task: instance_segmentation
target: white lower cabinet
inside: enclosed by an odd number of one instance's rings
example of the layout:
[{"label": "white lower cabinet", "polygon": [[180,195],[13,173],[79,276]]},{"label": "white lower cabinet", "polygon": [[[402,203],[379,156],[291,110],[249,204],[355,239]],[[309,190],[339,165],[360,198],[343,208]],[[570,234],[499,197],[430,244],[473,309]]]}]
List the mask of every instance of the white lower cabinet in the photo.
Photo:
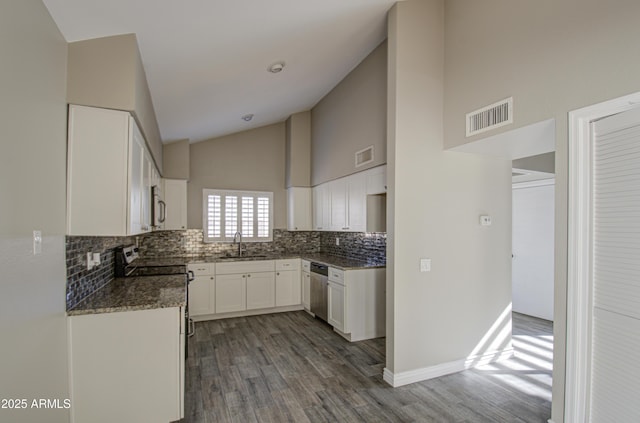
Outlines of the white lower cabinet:
[{"label": "white lower cabinet", "polygon": [[86,422],[102,423],[121,422],[167,422],[179,420],[184,417],[184,351],[185,333],[183,308],[174,307],[148,310],[69,316],[68,322],[71,388],[71,422],[79,423]]},{"label": "white lower cabinet", "polygon": [[276,307],[284,306],[297,305],[301,304],[301,291],[300,268],[300,259],[288,259],[284,260],[276,260]]},{"label": "white lower cabinet", "polygon": [[195,278],[189,285],[189,311],[190,317],[205,315],[215,313],[215,263],[195,263],[188,265],[188,270],[193,272]]},{"label": "white lower cabinet", "polygon": [[332,325],[336,329],[342,332],[346,332],[345,323],[345,286],[329,280],[328,287],[328,323]]},{"label": "white lower cabinet", "polygon": [[249,310],[274,307],[275,303],[275,286],[276,282],[274,276],[274,272],[258,272],[254,273],[246,273],[246,309]]},{"label": "white lower cabinet", "polygon": [[302,266],[301,277],[302,299],[302,304],[305,310],[310,310],[310,262],[306,260],[301,260],[301,268]]},{"label": "white lower cabinet", "polygon": [[[216,263],[190,263],[188,269],[194,273],[195,278],[189,286],[189,298],[190,316],[202,320],[228,317],[228,312],[237,316],[245,314],[256,314],[255,310],[276,311],[280,310],[285,311],[301,309],[302,299],[302,291],[300,259],[240,261],[220,261]],[[307,282],[306,303],[309,309],[309,295]]]},{"label": "white lower cabinet", "polygon": [[217,313],[233,312],[246,310],[246,275],[242,274],[224,274],[222,275],[216,275],[215,304],[215,308]]},{"label": "white lower cabinet", "polygon": [[386,330],[386,275],[385,268],[342,270],[329,267],[328,294],[328,323],[332,325],[334,329],[349,341],[357,341],[385,336]]}]

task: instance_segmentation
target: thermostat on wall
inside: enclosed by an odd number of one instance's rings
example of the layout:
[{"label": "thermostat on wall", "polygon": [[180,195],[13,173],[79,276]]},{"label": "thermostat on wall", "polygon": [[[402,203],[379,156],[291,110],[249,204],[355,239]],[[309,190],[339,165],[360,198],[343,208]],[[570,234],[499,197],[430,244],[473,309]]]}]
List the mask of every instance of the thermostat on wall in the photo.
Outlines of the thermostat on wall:
[{"label": "thermostat on wall", "polygon": [[481,215],[480,218],[480,224],[483,226],[490,226],[492,222],[491,220],[491,216],[487,215]]}]

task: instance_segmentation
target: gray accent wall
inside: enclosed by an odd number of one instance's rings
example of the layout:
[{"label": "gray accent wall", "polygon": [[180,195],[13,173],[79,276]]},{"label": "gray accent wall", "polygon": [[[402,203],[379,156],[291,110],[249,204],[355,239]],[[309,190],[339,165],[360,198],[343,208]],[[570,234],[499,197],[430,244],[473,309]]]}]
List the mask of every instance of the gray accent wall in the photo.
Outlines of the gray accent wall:
[{"label": "gray accent wall", "polygon": [[190,176],[188,186],[188,229],[202,229],[202,198],[203,188],[258,191],[270,191],[274,193],[274,227],[278,229],[286,228],[287,218],[285,179],[285,124],[283,122],[197,143],[190,144]]},{"label": "gray accent wall", "polygon": [[173,179],[189,179],[190,165],[190,154],[189,139],[163,144],[163,177]]},{"label": "gray accent wall", "polygon": [[67,99],[70,104],[74,104],[130,111],[135,117],[146,140],[156,164],[161,173],[163,172],[162,143],[153,105],[135,34],[124,34],[69,43],[68,72],[67,78],[68,88]]},{"label": "gray accent wall", "polygon": [[[2,133],[0,146],[0,312],[0,399],[26,398],[30,403],[34,399],[68,399],[67,334],[65,307],[65,283],[66,125],[67,118],[66,87],[67,45],[41,0],[14,0],[0,2],[0,105],[0,126]],[[20,423],[69,423],[69,409],[39,409],[30,407],[25,409],[0,409],[0,421]],[[41,254],[33,255],[33,229],[42,231],[43,240]]]},{"label": "gray accent wall", "polygon": [[[387,162],[386,141],[386,119],[387,95],[386,91],[387,75],[387,45],[386,40],[375,49],[311,110],[311,185],[313,186],[383,164]],[[366,165],[356,168],[355,163],[355,153],[372,145],[374,146],[374,161]]]},{"label": "gray accent wall", "polygon": [[507,0],[486,0],[479,2],[460,0],[446,0],[446,6],[445,119],[446,148],[472,142],[487,134],[465,139],[464,114],[509,96],[514,98],[514,124],[492,131],[491,135],[554,118],[556,123],[555,173],[556,177],[555,208],[555,271],[554,346],[552,420],[556,423],[564,422],[567,252],[568,113],[573,110],[640,91],[640,63],[635,40],[640,39],[640,2],[633,0],[594,1],[544,0],[532,2],[515,2]]},{"label": "gray accent wall", "polygon": [[[395,4],[389,13],[388,28],[389,67],[388,76],[387,250],[387,351],[385,377],[409,378],[416,374],[431,378],[464,367],[464,362],[473,363],[481,357],[493,357],[511,349],[511,160],[443,151],[444,136],[442,127],[445,79],[445,0],[407,0]],[[421,258],[431,258],[431,271],[420,272]],[[479,215],[492,216],[492,227],[480,226]],[[481,342],[486,335],[492,342]]]},{"label": "gray accent wall", "polygon": [[286,128],[286,165],[285,180],[286,188],[293,187],[311,187],[311,181],[310,176],[311,156],[311,115],[309,111],[292,114],[285,122]]}]

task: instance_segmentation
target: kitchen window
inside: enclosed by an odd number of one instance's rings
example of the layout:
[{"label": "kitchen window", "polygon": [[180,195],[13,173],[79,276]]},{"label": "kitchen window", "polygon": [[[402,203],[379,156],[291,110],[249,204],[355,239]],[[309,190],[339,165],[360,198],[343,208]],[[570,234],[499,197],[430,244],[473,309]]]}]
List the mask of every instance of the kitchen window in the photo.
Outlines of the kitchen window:
[{"label": "kitchen window", "polygon": [[237,231],[242,234],[242,240],[248,242],[267,242],[272,241],[273,215],[273,192],[267,192],[220,190],[216,189],[203,189],[203,218],[204,242],[232,242]]}]

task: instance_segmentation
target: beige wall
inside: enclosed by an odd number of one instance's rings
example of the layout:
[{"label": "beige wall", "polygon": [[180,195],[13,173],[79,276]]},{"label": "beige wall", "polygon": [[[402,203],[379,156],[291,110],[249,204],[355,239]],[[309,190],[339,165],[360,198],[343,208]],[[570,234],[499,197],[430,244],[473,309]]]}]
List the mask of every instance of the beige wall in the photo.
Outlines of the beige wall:
[{"label": "beige wall", "polygon": [[163,145],[163,177],[175,179],[189,179],[190,159],[190,153],[189,140],[185,139]]},{"label": "beige wall", "polygon": [[[397,376],[415,371],[431,371],[449,363],[457,363],[474,355],[499,351],[510,346],[510,332],[492,347],[479,345],[481,340],[511,304],[511,161],[443,151],[444,41],[444,0],[408,0],[396,4],[389,15],[388,121],[387,266],[387,369]],[[421,273],[419,267],[420,258],[432,258],[432,271]],[[488,228],[479,225],[479,215],[491,215],[494,224]],[[511,319],[510,313],[499,327],[510,329]]]},{"label": "beige wall", "polygon": [[[311,155],[312,159],[311,172],[311,184],[315,185],[379,165],[387,162],[386,151],[386,81],[387,45],[384,41],[311,110]],[[355,168],[355,153],[371,145],[375,146],[375,160],[371,164]]]},{"label": "beige wall", "polygon": [[130,111],[136,118],[158,167],[162,174],[162,144],[154,109],[139,51],[135,34],[120,35],[73,42],[69,44],[69,50],[67,84],[68,84],[67,101],[72,104],[84,105]]},{"label": "beige wall", "polygon": [[[65,302],[66,272],[65,261],[66,111],[66,78],[67,44],[40,0],[0,1],[0,93],[0,126],[2,133],[0,146],[0,311],[0,399],[24,398],[30,401],[35,398],[65,399],[69,397],[68,389]],[[69,410],[27,409],[16,410],[0,409],[0,421],[22,423],[69,422]],[[42,230],[43,239],[42,254],[33,256],[32,230]]]},{"label": "beige wall", "polygon": [[285,152],[285,123],[279,123],[190,145],[190,177],[188,185],[188,228],[202,228],[202,188],[263,191],[274,191],[274,227],[278,229],[286,228]]},{"label": "beige wall", "polygon": [[293,187],[311,187],[311,174],[310,170],[311,164],[311,114],[309,110],[291,115],[285,122],[286,136],[286,167],[285,178],[286,188]]},{"label": "beige wall", "polygon": [[459,145],[481,137],[464,139],[464,113],[509,96],[514,97],[514,123],[495,132],[505,131],[551,118],[556,119],[556,184],[555,261],[554,358],[552,418],[555,423],[563,422],[566,323],[567,203],[567,115],[569,111],[640,90],[640,62],[634,40],[640,39],[640,3],[635,0],[544,0],[532,2],[515,2],[507,0],[486,0],[479,2],[460,0],[446,0],[446,41],[445,130],[447,147]]},{"label": "beige wall", "polygon": [[530,170],[549,173],[555,173],[555,153],[552,152],[523,158],[512,161],[512,167],[518,169]]}]

